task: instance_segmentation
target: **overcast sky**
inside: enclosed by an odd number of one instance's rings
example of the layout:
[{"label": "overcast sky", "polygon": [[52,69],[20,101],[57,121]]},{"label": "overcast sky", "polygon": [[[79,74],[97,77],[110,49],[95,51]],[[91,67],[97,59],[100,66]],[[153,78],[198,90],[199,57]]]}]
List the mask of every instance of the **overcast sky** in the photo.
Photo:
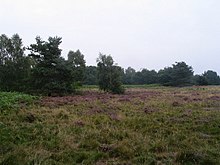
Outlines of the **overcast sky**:
[{"label": "overcast sky", "polygon": [[62,37],[62,41],[61,47],[63,56],[66,57],[69,50],[75,50],[79,49],[85,56],[87,65],[96,65],[96,59],[100,51],[105,54],[111,54],[116,62],[121,66],[125,68],[130,66],[138,70],[142,68],[155,69],[157,70],[169,66],[177,61],[184,61],[189,65],[193,66],[195,73],[201,73],[206,70],[210,69],[220,73],[220,0],[0,0],[0,33],[8,35],[10,38],[12,34],[18,33],[23,40],[25,46],[35,42],[35,37],[38,35],[47,40],[49,36],[58,36]]}]

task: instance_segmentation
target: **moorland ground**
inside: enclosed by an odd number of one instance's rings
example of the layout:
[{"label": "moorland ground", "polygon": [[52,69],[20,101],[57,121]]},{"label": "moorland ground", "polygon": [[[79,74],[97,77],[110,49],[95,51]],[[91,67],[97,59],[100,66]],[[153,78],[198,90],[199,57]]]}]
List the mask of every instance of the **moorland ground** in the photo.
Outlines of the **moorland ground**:
[{"label": "moorland ground", "polygon": [[110,164],[220,164],[220,87],[216,86],[210,86],[208,87],[195,87],[173,88],[166,87],[130,88],[122,95],[115,95],[103,93],[95,89],[84,89],[80,95],[73,96],[32,98],[31,96],[8,93],[1,93],[0,110],[0,164],[39,164],[43,165],[54,164],[95,164],[99,165]]}]

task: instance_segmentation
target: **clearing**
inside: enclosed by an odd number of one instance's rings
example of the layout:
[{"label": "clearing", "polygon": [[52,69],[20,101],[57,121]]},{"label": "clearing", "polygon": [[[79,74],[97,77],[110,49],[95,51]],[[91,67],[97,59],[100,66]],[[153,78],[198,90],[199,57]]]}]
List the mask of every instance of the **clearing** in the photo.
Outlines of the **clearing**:
[{"label": "clearing", "polygon": [[138,88],[129,88],[124,95],[117,95],[107,94],[91,89],[83,90],[82,94],[75,96],[53,97],[45,97],[32,103],[29,98],[28,105],[25,100],[14,102],[15,107],[10,105],[10,100],[4,103],[0,110],[0,164],[36,164],[40,165],[57,164],[95,164],[99,165],[110,164],[214,164],[220,164],[220,87],[216,86],[208,87],[194,87],[176,88],[160,87]]}]

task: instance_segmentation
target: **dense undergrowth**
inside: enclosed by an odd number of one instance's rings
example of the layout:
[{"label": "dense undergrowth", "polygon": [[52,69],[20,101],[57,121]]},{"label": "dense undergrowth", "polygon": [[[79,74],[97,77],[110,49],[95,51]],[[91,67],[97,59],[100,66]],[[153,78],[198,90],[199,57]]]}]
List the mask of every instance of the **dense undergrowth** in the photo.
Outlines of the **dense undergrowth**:
[{"label": "dense undergrowth", "polygon": [[[123,95],[114,95],[101,93],[96,90],[83,90],[83,95],[59,97],[45,97],[37,104],[24,108],[20,106],[15,106],[18,111],[12,111],[13,106],[0,107],[5,111],[11,111],[8,114],[0,113],[0,164],[39,164],[43,165],[54,164],[95,164],[99,165],[108,164],[207,164],[220,164],[220,87],[198,87],[176,88],[167,88],[159,87],[153,88],[137,89],[131,88]],[[19,105],[23,99],[29,103],[32,103],[33,97],[29,100],[27,95],[11,100],[12,105]],[[15,98],[14,94],[10,94]]]}]

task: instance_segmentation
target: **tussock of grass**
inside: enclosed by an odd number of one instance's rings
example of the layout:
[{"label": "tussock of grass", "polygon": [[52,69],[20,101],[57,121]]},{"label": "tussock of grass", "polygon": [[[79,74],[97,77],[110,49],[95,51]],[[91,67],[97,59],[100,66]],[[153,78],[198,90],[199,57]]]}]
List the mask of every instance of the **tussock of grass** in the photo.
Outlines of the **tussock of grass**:
[{"label": "tussock of grass", "polygon": [[1,115],[0,130],[0,160],[1,164],[104,164],[209,164],[220,164],[220,107],[219,105],[220,91],[219,87],[207,87],[203,90],[191,88],[162,88],[154,88],[138,90],[133,89],[125,95],[98,95],[91,99],[88,95],[84,96],[74,96],[74,99],[66,98],[73,101],[67,105],[60,105],[52,107],[48,105],[31,107],[28,109],[22,109],[15,113],[10,113],[10,115]]}]

